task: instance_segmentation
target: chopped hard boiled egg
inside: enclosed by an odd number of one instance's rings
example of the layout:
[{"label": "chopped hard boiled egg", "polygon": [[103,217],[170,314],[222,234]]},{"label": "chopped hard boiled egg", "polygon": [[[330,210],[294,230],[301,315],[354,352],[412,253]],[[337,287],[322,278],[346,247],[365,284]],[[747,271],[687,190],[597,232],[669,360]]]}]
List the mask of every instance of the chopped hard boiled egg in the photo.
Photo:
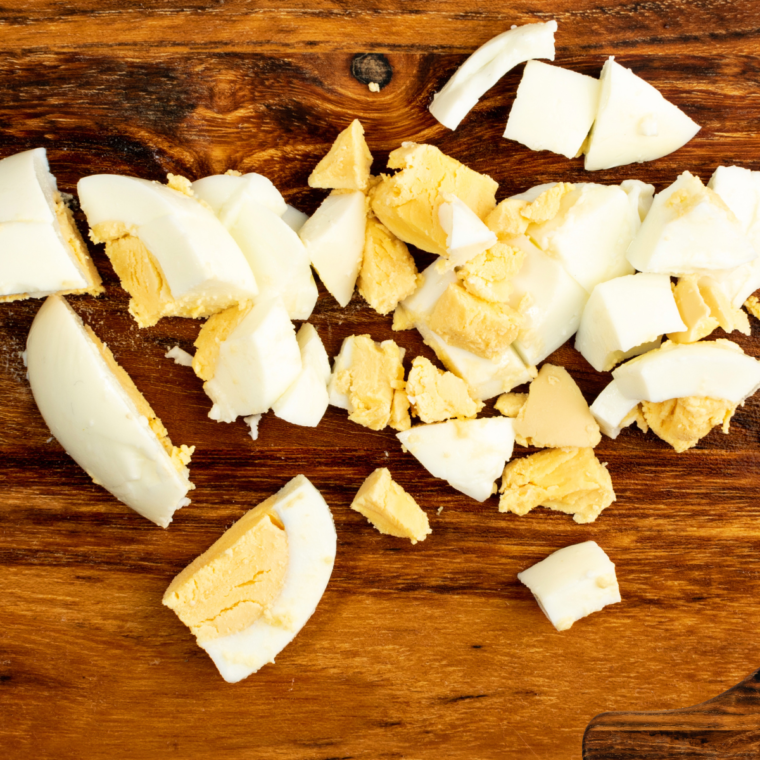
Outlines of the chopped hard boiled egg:
[{"label": "chopped hard boiled egg", "polygon": [[496,236],[470,208],[453,194],[444,194],[443,200],[438,209],[439,221],[441,226],[447,235],[446,242],[446,257],[445,268],[452,268],[464,264],[493,246],[497,241]]},{"label": "chopped hard boiled egg", "polygon": [[533,150],[548,150],[571,159],[578,155],[597,114],[600,91],[600,80],[573,71],[530,59],[526,65],[507,123],[504,137],[518,142]]},{"label": "chopped hard boiled egg", "polygon": [[627,259],[639,271],[672,275],[697,274],[737,267],[758,257],[758,252],[747,238],[735,215],[717,193],[702,184],[701,180],[685,171],[667,188],[656,195],[652,205],[640,229],[628,248]]},{"label": "chopped hard boiled egg", "polygon": [[518,574],[518,579],[530,589],[543,612],[558,631],[568,630],[578,620],[611,604],[620,602],[621,598],[615,572],[615,566],[603,550],[593,540],[579,544],[568,546],[555,552],[537,564]]},{"label": "chopped hard boiled egg", "polygon": [[195,343],[197,349],[193,361],[193,368],[197,376],[204,380],[204,390],[214,404],[208,417],[221,422],[234,422],[236,417],[265,413],[295,381],[302,369],[301,354],[294,329],[282,300],[261,301],[255,305],[247,303],[232,307],[212,317],[204,324]]},{"label": "chopped hard boiled egg", "polygon": [[102,174],[82,178],[78,184],[79,198],[91,229],[90,236],[95,243],[106,243],[106,252],[122,285],[130,294],[130,312],[141,327],[153,326],[165,315],[198,318],[208,316],[239,302],[254,297],[258,292],[254,276],[242,252],[229,233],[209,208],[188,195],[161,184],[132,177]]},{"label": "chopped hard boiled egg", "polygon": [[364,482],[354,498],[350,508],[365,516],[380,533],[403,538],[409,538],[413,544],[424,540],[431,532],[427,516],[412,497],[392,479],[390,472],[387,468],[378,468]]},{"label": "chopped hard boiled egg", "polygon": [[627,398],[657,402],[678,398],[695,396],[726,400],[738,405],[760,388],[760,361],[746,355],[738,345],[725,339],[706,341],[689,344],[678,344],[667,341],[660,348],[637,357],[615,369],[612,373],[621,393]]},{"label": "chopped hard boiled egg", "polygon": [[554,36],[558,26],[554,20],[544,23],[536,23],[515,27],[491,39],[479,48],[465,61],[441,90],[435,94],[429,109],[432,115],[443,125],[454,130],[487,90],[516,65],[525,61],[536,58],[555,59]]},{"label": "chopped hard boiled egg", "polygon": [[651,161],[671,153],[685,145],[701,128],[677,107],[665,99],[656,88],[610,57],[604,65],[600,78],[601,86],[598,112],[591,132],[585,160],[585,170],[590,171],[606,169],[636,162]]},{"label": "chopped hard boiled egg", "polygon": [[606,468],[596,457],[592,448],[554,448],[509,462],[505,468],[500,493],[499,511],[525,515],[538,505],[573,515],[574,522],[582,524],[593,522],[606,507],[616,500],[610,476]]},{"label": "chopped hard boiled egg", "polygon": [[440,422],[454,417],[460,419],[474,418],[483,407],[482,403],[464,381],[451,372],[444,372],[438,369],[426,358],[419,356],[414,358],[405,389],[411,408],[411,413],[425,423]]},{"label": "chopped hard boiled egg", "polygon": [[0,160],[0,302],[42,297],[57,293],[62,295],[84,293],[96,296],[103,292],[101,281],[74,221],[73,216],[58,191],[55,177],[50,173],[45,148],[38,148],[13,155]]},{"label": "chopped hard boiled egg", "polygon": [[666,275],[640,273],[616,278],[595,286],[585,307],[574,346],[597,371],[608,371],[621,361],[657,347],[662,334],[686,329],[671,289],[670,278]]},{"label": "chopped hard boiled egg", "polygon": [[315,188],[337,189],[366,191],[369,182],[372,157],[365,140],[363,127],[358,119],[354,119],[349,126],[340,133],[327,153],[315,167],[308,179],[309,186]]},{"label": "chopped hard boiled egg", "polygon": [[521,408],[514,422],[515,439],[519,445],[539,447],[594,447],[600,442],[601,436],[599,428],[579,388],[568,372],[562,367],[546,364],[541,367],[536,378],[530,385],[527,401]]},{"label": "chopped hard boiled egg", "polygon": [[483,219],[495,208],[495,195],[498,185],[494,180],[469,168],[443,153],[436,146],[406,142],[389,154],[388,168],[400,170],[392,176],[383,175],[381,180],[370,190],[371,209],[384,225],[400,239],[430,253],[446,256],[448,234],[440,222],[439,209],[449,195],[454,195],[471,209],[478,218]]},{"label": "chopped hard boiled egg", "polygon": [[238,206],[251,201],[263,206],[279,216],[283,217],[289,208],[281,194],[270,180],[262,175],[254,173],[243,174],[227,172],[221,175],[211,175],[195,181],[191,184],[192,196],[208,205],[227,227],[227,214],[237,215],[239,211]]},{"label": "chopped hard boiled egg", "polygon": [[362,191],[335,191],[325,199],[317,210],[301,228],[299,232],[311,262],[325,286],[343,308],[351,299],[360,269],[365,239],[366,219],[366,197]]},{"label": "chopped hard boiled egg", "polygon": [[626,397],[621,391],[616,381],[612,380],[604,389],[590,406],[590,410],[604,434],[613,439],[617,438],[622,428],[634,420],[628,421],[630,413],[639,403],[638,399]]},{"label": "chopped hard boiled egg", "polygon": [[427,425],[420,425],[398,433],[397,437],[405,448],[434,476],[445,480],[454,488],[479,501],[484,501],[495,492],[495,481],[502,471],[507,460],[511,457],[514,441],[512,420],[505,417],[494,417],[485,419],[455,420]]},{"label": "chopped hard boiled egg", "polygon": [[282,395],[273,403],[272,408],[275,415],[293,424],[311,427],[316,427],[324,415],[329,404],[327,384],[330,374],[329,359],[316,329],[308,323],[304,323],[296,336],[301,355],[302,369],[296,378]]},{"label": "chopped hard boiled egg", "polygon": [[127,374],[116,362],[110,351],[81,320],[62,297],[52,296],[45,301],[32,324],[27,343],[28,377],[36,403],[52,434],[93,480],[140,514],[162,527],[168,526],[175,511],[189,503],[187,492],[195,488],[188,478],[187,466],[194,449],[186,446],[173,447],[165,428]]},{"label": "chopped hard boiled egg", "polygon": [[225,681],[235,684],[269,663],[292,641],[315,611],[330,578],[335,560],[337,539],[330,509],[317,489],[300,474],[277,493],[247,513],[214,544],[176,577],[165,592],[163,600],[194,633],[198,643],[210,656]]}]

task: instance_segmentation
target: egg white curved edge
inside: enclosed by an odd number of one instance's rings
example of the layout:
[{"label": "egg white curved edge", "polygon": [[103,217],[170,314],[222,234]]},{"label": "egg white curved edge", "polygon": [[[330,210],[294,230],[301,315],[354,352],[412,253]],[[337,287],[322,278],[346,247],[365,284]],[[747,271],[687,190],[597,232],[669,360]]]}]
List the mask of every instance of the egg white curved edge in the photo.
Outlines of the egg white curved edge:
[{"label": "egg white curved edge", "polygon": [[244,255],[254,275],[261,298],[282,298],[291,319],[305,320],[309,318],[316,304],[318,292],[312,273],[308,254],[300,238],[282,218],[270,209],[249,197],[244,197],[237,205],[237,212],[233,220],[226,225],[230,233]]},{"label": "egg white curved edge", "polygon": [[256,173],[249,173],[241,176],[228,175],[228,174],[207,176],[192,183],[192,189],[195,197],[209,205],[215,214],[219,215],[223,208],[232,201],[234,203],[239,198],[247,197],[268,208],[279,216],[283,215],[288,208],[281,194],[270,180],[264,176]]},{"label": "egg white curved edge", "polygon": [[544,23],[528,24],[513,28],[491,39],[475,51],[462,65],[434,97],[429,109],[432,115],[442,124],[450,129],[455,129],[488,89],[517,64],[531,59],[540,58],[555,60],[554,35],[557,29],[556,20]]},{"label": "egg white curved edge", "polygon": [[399,441],[433,476],[446,480],[452,487],[481,502],[492,495],[495,481],[502,473],[506,463],[511,457],[514,444],[513,420],[505,417],[493,417],[484,419],[458,420],[417,426],[397,434]]},{"label": "egg white curved edge", "polygon": [[615,369],[612,373],[620,391],[626,398],[656,402],[677,398],[694,396],[728,400],[736,404],[741,403],[760,388],[760,362],[742,352],[737,345],[728,340],[718,343],[666,344],[660,349],[642,355]]},{"label": "egg white curved edge", "polygon": [[60,233],[53,224],[34,222],[0,222],[0,296],[12,295],[25,293],[32,297],[41,297],[65,290],[77,290],[87,288],[88,283],[63,240]]},{"label": "egg white curved edge", "polygon": [[613,439],[617,438],[621,431],[621,422],[639,402],[637,399],[630,399],[622,394],[616,381],[612,380],[603,390],[591,405],[590,410],[604,434]]},{"label": "egg white curved edge", "polygon": [[213,214],[202,208],[203,214],[181,216],[173,214],[157,217],[138,227],[135,233],[158,262],[174,299],[179,300],[189,297],[199,297],[246,300],[258,295],[258,288],[252,271],[236,242]]},{"label": "egg white curved edge", "polygon": [[181,216],[203,214],[213,216],[212,212],[194,199],[158,182],[124,175],[100,174],[87,176],[79,180],[77,187],[80,205],[86,216],[90,227],[106,222],[122,222],[129,228],[136,228],[159,217],[172,214]]},{"label": "egg white curved edge", "polygon": [[46,300],[34,320],[27,342],[28,377],[36,403],[51,432],[69,454],[93,479],[134,510],[162,527],[168,526],[175,511],[190,502],[186,495],[193,487],[186,474],[178,471],[163,447],[107,365],[98,348],[86,332],[81,320],[62,297],[52,296]]},{"label": "egg white curved edge", "polygon": [[36,222],[50,224],[55,222],[54,204],[57,191],[55,178],[50,174],[45,148],[37,148],[12,155],[0,160],[0,222]]},{"label": "egg white curved edge", "polygon": [[333,569],[337,545],[337,537],[330,509],[320,493],[305,476],[299,475],[288,483],[277,495],[273,508],[282,522],[287,535],[289,560],[281,592],[270,608],[249,628],[234,634],[199,643],[210,656],[224,679],[230,683],[235,683],[254,673],[267,663],[273,663],[275,658],[294,638],[313,614],[327,586]]}]

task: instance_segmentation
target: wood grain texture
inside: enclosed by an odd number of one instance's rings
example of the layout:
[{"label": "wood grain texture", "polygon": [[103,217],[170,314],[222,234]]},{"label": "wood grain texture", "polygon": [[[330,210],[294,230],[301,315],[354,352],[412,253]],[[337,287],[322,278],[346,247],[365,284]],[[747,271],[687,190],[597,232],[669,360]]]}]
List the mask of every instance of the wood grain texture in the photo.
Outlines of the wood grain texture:
[{"label": "wood grain texture", "polygon": [[[3,304],[0,321],[0,744],[8,758],[144,758],[318,760],[333,758],[533,758],[561,760],[580,757],[584,728],[602,711],[667,710],[701,702],[729,688],[760,664],[760,501],[760,399],[751,399],[735,416],[730,437],[714,431],[695,450],[679,456],[654,437],[630,430],[597,449],[610,470],[619,500],[592,525],[577,526],[569,517],[540,509],[523,518],[498,513],[495,498],[480,505],[432,478],[401,449],[391,431],[373,432],[348,422],[345,413],[331,408],[317,429],[305,431],[267,415],[254,444],[242,423],[227,425],[208,421],[209,402],[190,370],[163,358],[175,343],[190,351],[200,323],[174,318],[140,331],[126,312],[127,299],[100,247],[92,249],[107,289],[105,298],[71,298],[76,309],[108,344],[167,425],[174,442],[196,445],[193,500],[164,532],[121,505],[90,481],[51,437],[33,402],[20,355],[39,302]],[[0,157],[35,146],[45,146],[62,189],[72,193],[80,176],[112,171],[161,180],[169,171],[195,178],[230,168],[267,174],[293,204],[311,213],[324,195],[306,188],[306,178],[338,132],[356,116],[362,119],[378,172],[402,140],[428,141],[500,182],[499,199],[540,182],[589,180],[580,162],[529,150],[500,138],[521,74],[519,67],[495,86],[453,134],[436,123],[426,110],[430,98],[473,48],[513,23],[558,18],[557,63],[595,76],[609,54],[650,81],[704,127],[687,147],[657,162],[593,174],[600,183],[638,177],[663,188],[686,168],[707,180],[720,162],[760,169],[760,7],[726,2],[554,2],[524,2],[486,8],[467,2],[277,3],[202,3],[33,2],[0,11]],[[236,686],[225,684],[184,627],[159,601],[170,579],[246,511],[302,471],[319,487],[333,510],[340,544],[333,578],[313,618],[273,665]],[[624,601],[557,634],[515,574],[563,545],[595,539],[616,562]],[[364,477],[385,465],[428,513],[434,533],[419,545],[379,535],[349,505]],[[431,355],[414,332],[396,333],[357,296],[342,310],[322,288],[313,321],[332,356],[350,333],[395,339],[413,355]],[[374,95],[350,74],[355,53],[384,52],[393,70],[387,86]],[[569,368],[590,401],[608,382],[567,345],[550,359]],[[751,355],[760,356],[759,322],[752,320],[753,336],[737,340]],[[630,731],[624,747],[643,746]]]},{"label": "wood grain texture", "polygon": [[748,760],[760,756],[760,729],[756,716],[760,708],[760,670],[735,687],[713,699],[696,706],[673,711],[645,713],[606,713],[595,718],[588,727],[584,736],[583,760],[637,760],[669,760],[673,758],[690,758]]}]

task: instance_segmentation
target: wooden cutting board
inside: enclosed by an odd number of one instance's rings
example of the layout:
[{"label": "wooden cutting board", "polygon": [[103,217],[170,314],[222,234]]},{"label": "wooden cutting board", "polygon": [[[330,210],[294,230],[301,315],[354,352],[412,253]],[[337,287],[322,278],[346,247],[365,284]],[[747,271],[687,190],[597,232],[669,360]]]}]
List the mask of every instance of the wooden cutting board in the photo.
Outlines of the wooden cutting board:
[{"label": "wooden cutting board", "polygon": [[[401,758],[579,758],[585,726],[600,712],[669,710],[701,702],[729,688],[760,666],[760,501],[760,399],[751,399],[734,417],[730,437],[714,431],[695,450],[679,455],[651,435],[628,430],[616,442],[604,438],[596,452],[609,466],[618,499],[593,525],[577,526],[568,516],[540,509],[523,518],[498,513],[496,498],[479,504],[434,479],[402,451],[391,430],[373,433],[348,421],[344,412],[332,408],[315,431],[291,426],[268,414],[254,443],[243,424],[217,424],[206,417],[210,405],[192,371],[163,357],[174,344],[190,351],[200,323],[173,318],[141,331],[126,312],[127,301],[101,248],[92,249],[108,290],[104,298],[71,298],[76,310],[106,342],[167,425],[174,443],[195,444],[193,501],[167,530],[159,529],[93,485],[51,437],[33,402],[20,355],[39,301],[0,304],[0,748],[8,758],[199,758],[302,760]],[[499,199],[541,182],[646,180],[662,190],[687,168],[706,181],[719,163],[760,169],[760,4],[712,0],[639,3],[523,0],[508,7],[453,0],[349,3],[314,0],[308,6],[285,2],[108,2],[31,0],[0,12],[0,156],[44,145],[62,190],[72,193],[80,176],[110,171],[161,180],[170,171],[193,179],[230,168],[264,173],[300,208],[312,213],[324,193],[307,189],[306,177],[340,130],[359,116],[379,171],[402,140],[428,141],[500,182]],[[340,543],[333,578],[313,618],[273,665],[237,685],[226,684],[161,597],[170,579],[245,512],[301,472],[322,491],[334,514]],[[703,126],[687,147],[657,162],[587,175],[579,161],[529,150],[500,138],[523,68],[500,80],[454,134],[439,125],[426,110],[430,97],[474,48],[510,25],[557,18],[557,64],[595,76],[609,54],[644,77]],[[597,540],[617,565],[623,601],[557,634],[515,575],[558,548],[589,539]],[[382,536],[348,506],[365,476],[385,465],[429,514],[433,534],[422,544]],[[322,289],[312,320],[332,356],[350,333],[395,339],[413,355],[431,355],[414,332],[397,333],[357,295],[344,310]],[[760,711],[749,698],[741,703],[749,738],[720,751],[704,737],[678,757],[756,757]],[[640,720],[620,745],[609,727],[587,757],[646,757],[656,722]],[[608,380],[566,345],[550,359],[567,367],[591,401]],[[753,337],[731,335],[748,353],[760,357],[760,326],[752,319]],[[376,94],[351,74],[376,78],[386,85]],[[366,52],[386,56],[353,61]]]}]

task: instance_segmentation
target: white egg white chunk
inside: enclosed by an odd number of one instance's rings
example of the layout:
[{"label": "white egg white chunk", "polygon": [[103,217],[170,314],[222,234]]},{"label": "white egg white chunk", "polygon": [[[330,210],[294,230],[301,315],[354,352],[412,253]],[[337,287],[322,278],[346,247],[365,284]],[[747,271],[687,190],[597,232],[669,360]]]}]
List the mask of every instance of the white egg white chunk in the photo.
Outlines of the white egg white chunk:
[{"label": "white egg white chunk", "polygon": [[432,115],[443,125],[454,131],[487,90],[516,65],[525,61],[536,58],[555,60],[554,35],[558,26],[554,20],[544,23],[536,23],[515,27],[493,38],[480,47],[465,61],[441,90],[435,94],[429,109]]},{"label": "white egg white chunk", "polygon": [[622,602],[615,571],[615,566],[604,551],[593,540],[560,549],[518,575],[518,579],[529,588],[545,615],[558,631],[567,630],[578,620],[602,609],[607,605]]},{"label": "white egg white chunk", "polygon": [[350,370],[353,359],[353,351],[354,347],[353,336],[346,337],[341,346],[339,353],[334,360],[332,372],[328,382],[328,396],[330,405],[352,412],[349,401],[348,394],[337,390],[337,378],[340,373]]},{"label": "white egg white chunk", "polygon": [[484,401],[510,390],[533,379],[536,375],[535,367],[526,364],[515,349],[511,345],[495,360],[484,358],[464,349],[451,345],[421,322],[416,326],[425,342],[434,352],[447,369],[465,381],[478,399]]},{"label": "white egg white chunk", "polygon": [[530,59],[526,64],[514,103],[511,109],[504,134],[505,138],[517,141],[535,151],[548,150],[571,159],[576,157],[591,128],[597,113],[600,91],[600,83],[598,79],[566,69]]},{"label": "white egg white chunk", "polygon": [[282,590],[269,609],[248,628],[237,633],[198,643],[210,656],[226,682],[235,683],[256,672],[267,663],[274,663],[275,658],[295,637],[313,614],[326,589],[333,569],[337,545],[337,537],[330,509],[321,494],[305,476],[299,474],[273,497],[272,507],[283,524],[287,537],[289,559]]},{"label": "white egg white chunk", "polygon": [[[249,196],[236,196],[221,208],[219,216],[242,251],[252,270],[259,290],[260,300],[281,297],[291,319],[305,320],[309,318],[317,301],[318,291],[312,273],[308,254],[300,238],[281,217]],[[234,210],[230,208],[229,203],[234,204]]]},{"label": "white egg white chunk", "polygon": [[192,183],[193,196],[208,204],[214,213],[219,217],[225,205],[236,213],[235,205],[239,202],[252,201],[267,208],[279,216],[283,216],[288,207],[281,194],[270,180],[261,174],[250,173],[238,176],[226,174],[208,176]]},{"label": "white egg white chunk", "polygon": [[54,204],[58,193],[55,179],[50,172],[45,148],[37,148],[12,155],[0,160],[0,222],[36,222],[46,224],[53,224],[55,220]]},{"label": "white egg white chunk", "polygon": [[655,347],[662,335],[687,329],[682,320],[671,287],[668,275],[640,273],[617,278],[597,285],[591,294],[585,307],[575,341],[575,347],[597,371],[609,371],[619,362]]},{"label": "white egg white chunk", "polygon": [[285,223],[292,228],[294,232],[298,233],[308,219],[308,215],[301,211],[290,205],[287,205],[286,211],[283,213],[282,218]]},{"label": "white egg white chunk", "polygon": [[605,62],[600,78],[601,86],[599,106],[586,154],[585,167],[587,171],[601,170],[636,162],[651,161],[674,152],[695,136],[700,127],[676,106],[665,99],[657,89],[628,69],[619,64],[611,57]]},{"label": "white egg white chunk", "polygon": [[333,295],[341,306],[345,307],[351,299],[362,262],[366,222],[366,200],[363,192],[355,192],[332,194],[326,198],[317,210],[301,228],[299,235],[305,246],[311,262],[328,291]]},{"label": "white egg white chunk", "polygon": [[518,338],[513,345],[527,365],[537,365],[573,336],[580,323],[582,313],[589,296],[586,290],[568,274],[560,263],[544,253],[523,236],[512,238],[510,245],[525,251],[525,260],[512,282],[513,288],[508,304],[522,314],[523,322]]},{"label": "white egg white chunk", "polygon": [[99,279],[94,271],[88,273],[84,262],[80,261],[67,238],[56,215],[56,204],[61,202],[55,177],[50,173],[45,148],[38,148],[13,155],[0,160],[0,298],[7,301],[19,297],[42,297],[59,292],[80,291],[98,286]]},{"label": "white egg white chunk", "polygon": [[396,435],[402,444],[434,477],[446,480],[452,487],[481,502],[493,495],[496,479],[502,474],[505,464],[511,457],[514,444],[513,420],[505,417],[493,417],[484,419],[458,420],[417,426]]},{"label": "white egg white chunk", "polygon": [[232,422],[239,416],[247,416],[266,412],[294,381],[302,369],[301,355],[293,326],[281,298],[257,303],[221,344],[213,378],[204,384],[204,390],[214,403],[208,417],[217,421]]},{"label": "white egg white chunk", "polygon": [[484,251],[496,244],[498,238],[469,207],[453,194],[447,194],[439,207],[438,213],[441,226],[447,235],[446,247],[447,255],[445,266],[449,268],[462,265]]},{"label": "white egg white chunk", "polygon": [[272,407],[275,415],[293,424],[311,427],[316,427],[324,415],[329,404],[327,385],[330,375],[329,359],[316,329],[306,322],[300,329],[297,335],[297,340],[301,354],[302,368],[300,373],[289,387],[274,403]]},{"label": "white egg white chunk", "polygon": [[193,356],[181,348],[177,344],[165,353],[165,358],[173,359],[175,363],[181,366],[192,367]]},{"label": "white egg white chunk", "polygon": [[659,402],[671,399],[696,396],[727,400],[735,404],[741,403],[760,388],[760,362],[744,353],[738,345],[730,341],[722,339],[715,341],[702,341],[690,344],[665,343],[658,349],[639,356],[614,370],[612,374],[622,394],[631,399]]},{"label": "white egg white chunk", "polygon": [[[716,169],[708,183],[708,187],[715,191],[735,214],[745,234],[760,255],[760,173],[736,166],[721,166]],[[738,309],[760,286],[760,256],[753,261],[735,268],[710,273],[730,300],[733,307]]]},{"label": "white egg white chunk", "polygon": [[329,382],[331,371],[329,359],[323,343],[315,327],[309,323],[303,323],[299,330],[296,337],[302,359],[302,364],[311,366],[315,369],[325,385]]},{"label": "white egg white chunk", "polygon": [[165,278],[173,299],[181,303],[198,300],[225,303],[250,299],[258,293],[254,275],[238,245],[212,211],[195,199],[159,183],[126,176],[112,175],[94,175],[81,179],[78,184],[80,202],[91,228],[104,224],[116,224],[139,239],[153,256]]},{"label": "white egg white chunk", "polygon": [[[627,194],[631,205],[632,213],[637,215],[640,222],[643,222],[654,200],[655,188],[653,185],[638,180],[632,179],[623,181],[620,186],[623,191]],[[636,229],[639,230],[639,225],[636,225]]]},{"label": "white egg white chunk", "polygon": [[628,260],[639,271],[676,275],[697,274],[736,267],[757,258],[758,253],[748,239],[735,215],[713,190],[705,187],[699,179],[685,171],[667,188],[655,196],[652,206],[628,250]]},{"label": "white egg white chunk", "polygon": [[106,362],[98,346],[86,330],[81,320],[61,296],[51,296],[46,300],[34,320],[27,341],[28,377],[36,403],[51,432],[69,454],[97,484],[101,485],[129,507],[161,527],[168,527],[175,511],[190,502],[186,495],[193,487],[185,467],[178,469],[134,402]]},{"label": "white egg white chunk", "polygon": [[616,381],[612,380],[599,395],[590,407],[591,412],[603,433],[612,439],[616,439],[621,432],[623,420],[640,401],[636,399],[630,399],[622,394]]},{"label": "white egg white chunk", "polygon": [[540,249],[561,262],[568,273],[589,293],[598,283],[635,272],[626,257],[626,253],[641,224],[638,213],[633,213],[628,194],[619,186],[588,183],[580,183],[562,197],[559,213],[552,219],[543,223],[530,225],[526,233]]}]

